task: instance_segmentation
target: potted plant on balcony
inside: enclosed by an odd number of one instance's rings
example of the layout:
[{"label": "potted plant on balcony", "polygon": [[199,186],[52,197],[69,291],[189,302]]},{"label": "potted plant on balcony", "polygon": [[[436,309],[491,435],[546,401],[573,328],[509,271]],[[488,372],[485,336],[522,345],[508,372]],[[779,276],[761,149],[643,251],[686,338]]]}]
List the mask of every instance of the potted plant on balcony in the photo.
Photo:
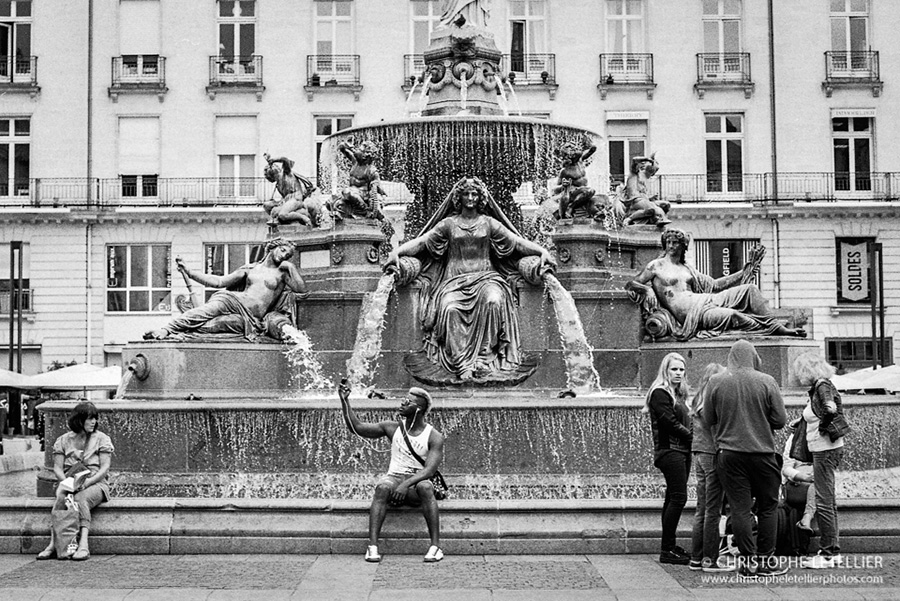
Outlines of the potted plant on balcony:
[{"label": "potted plant on balcony", "polygon": [[543,71],[542,71],[540,75],[541,81],[544,85],[548,84],[549,78],[549,72],[545,70]]},{"label": "potted plant on balcony", "polygon": [[313,86],[320,86],[321,81],[320,76],[318,73],[313,73],[310,78],[310,85]]}]

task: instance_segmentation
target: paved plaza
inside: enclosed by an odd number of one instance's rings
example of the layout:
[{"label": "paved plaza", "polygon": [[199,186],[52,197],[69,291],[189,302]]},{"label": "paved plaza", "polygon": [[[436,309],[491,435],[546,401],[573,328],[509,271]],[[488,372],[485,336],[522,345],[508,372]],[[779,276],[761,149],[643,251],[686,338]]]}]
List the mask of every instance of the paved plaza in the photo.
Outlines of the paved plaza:
[{"label": "paved plaza", "polygon": [[223,600],[406,601],[573,601],[656,600],[675,601],[696,599],[745,601],[791,599],[807,601],[848,600],[900,600],[900,554],[846,556],[845,568],[830,570],[793,569],[786,576],[760,581],[739,582],[733,574],[716,575],[690,571],[684,566],[661,566],[652,555],[492,556],[449,556],[439,564],[424,564],[419,555],[386,555],[382,564],[366,564],[360,555],[284,555],[94,556],[88,562],[54,561],[36,562],[32,556],[0,555],[0,598],[4,601],[86,601],[145,600],[208,601]]}]

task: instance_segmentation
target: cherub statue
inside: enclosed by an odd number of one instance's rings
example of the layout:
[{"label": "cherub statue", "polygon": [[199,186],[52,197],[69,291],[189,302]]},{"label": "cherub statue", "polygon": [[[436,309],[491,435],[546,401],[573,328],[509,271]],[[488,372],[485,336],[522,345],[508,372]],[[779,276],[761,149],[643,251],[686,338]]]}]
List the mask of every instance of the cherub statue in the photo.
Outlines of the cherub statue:
[{"label": "cherub statue", "polygon": [[275,189],[281,197],[277,201],[274,197],[262,204],[269,218],[268,225],[276,225],[294,223],[299,223],[311,227],[319,227],[322,220],[322,208],[321,204],[310,198],[315,187],[309,179],[292,171],[295,162],[285,157],[271,158],[269,154],[264,154],[267,165],[264,169],[264,177],[270,182],[275,183]]},{"label": "cherub statue", "polygon": [[567,142],[562,147],[559,152],[563,159],[563,167],[558,176],[557,185],[554,189],[555,199],[559,205],[558,213],[560,219],[577,216],[584,216],[593,217],[596,210],[593,201],[595,190],[587,185],[588,181],[586,176],[585,161],[591,157],[596,151],[596,146],[589,142],[581,149],[573,142]]},{"label": "cherub statue", "polygon": [[648,196],[648,182],[660,169],[654,153],[649,156],[636,156],[632,158],[629,176],[619,198],[615,202],[615,212],[618,218],[622,220],[623,225],[640,224],[647,224],[656,225],[661,228],[670,223],[667,214],[670,204],[659,200],[658,195]]},{"label": "cherub statue", "polygon": [[363,217],[381,219],[381,206],[385,193],[381,186],[380,174],[375,164],[378,153],[377,145],[370,141],[365,141],[357,147],[348,141],[343,141],[338,148],[352,163],[349,175],[349,186],[341,191],[341,197],[335,204],[335,219]]}]

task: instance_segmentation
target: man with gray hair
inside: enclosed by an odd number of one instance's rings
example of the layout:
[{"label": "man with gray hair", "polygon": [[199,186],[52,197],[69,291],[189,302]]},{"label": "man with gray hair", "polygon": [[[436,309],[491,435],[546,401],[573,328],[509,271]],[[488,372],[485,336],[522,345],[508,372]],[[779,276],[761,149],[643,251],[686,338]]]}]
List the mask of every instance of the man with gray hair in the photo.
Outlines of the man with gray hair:
[{"label": "man with gray hair", "polygon": [[345,378],[338,388],[344,420],[351,432],[366,438],[387,437],[391,442],[391,462],[387,473],[377,482],[370,510],[369,523],[369,540],[365,558],[366,562],[380,562],[382,557],[378,549],[378,541],[388,505],[421,507],[425,518],[431,542],[423,561],[430,563],[441,561],[444,555],[440,545],[438,504],[430,478],[437,472],[443,457],[444,436],[424,420],[431,409],[432,401],[430,394],[422,388],[412,387],[399,406],[399,420],[370,423],[360,421],[349,404],[350,389]]}]

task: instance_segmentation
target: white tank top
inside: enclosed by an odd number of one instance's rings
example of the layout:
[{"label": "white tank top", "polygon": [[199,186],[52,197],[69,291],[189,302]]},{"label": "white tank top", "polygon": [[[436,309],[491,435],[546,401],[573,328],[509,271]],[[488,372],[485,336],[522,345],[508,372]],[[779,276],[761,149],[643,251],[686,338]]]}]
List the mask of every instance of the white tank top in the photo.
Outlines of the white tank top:
[{"label": "white tank top", "polygon": [[[394,475],[408,475],[416,472],[423,468],[422,464],[412,456],[402,433],[401,426],[398,426],[392,439],[391,452],[391,460],[388,473]],[[427,460],[429,438],[433,427],[429,423],[418,436],[407,435],[414,450],[423,460]]]}]

